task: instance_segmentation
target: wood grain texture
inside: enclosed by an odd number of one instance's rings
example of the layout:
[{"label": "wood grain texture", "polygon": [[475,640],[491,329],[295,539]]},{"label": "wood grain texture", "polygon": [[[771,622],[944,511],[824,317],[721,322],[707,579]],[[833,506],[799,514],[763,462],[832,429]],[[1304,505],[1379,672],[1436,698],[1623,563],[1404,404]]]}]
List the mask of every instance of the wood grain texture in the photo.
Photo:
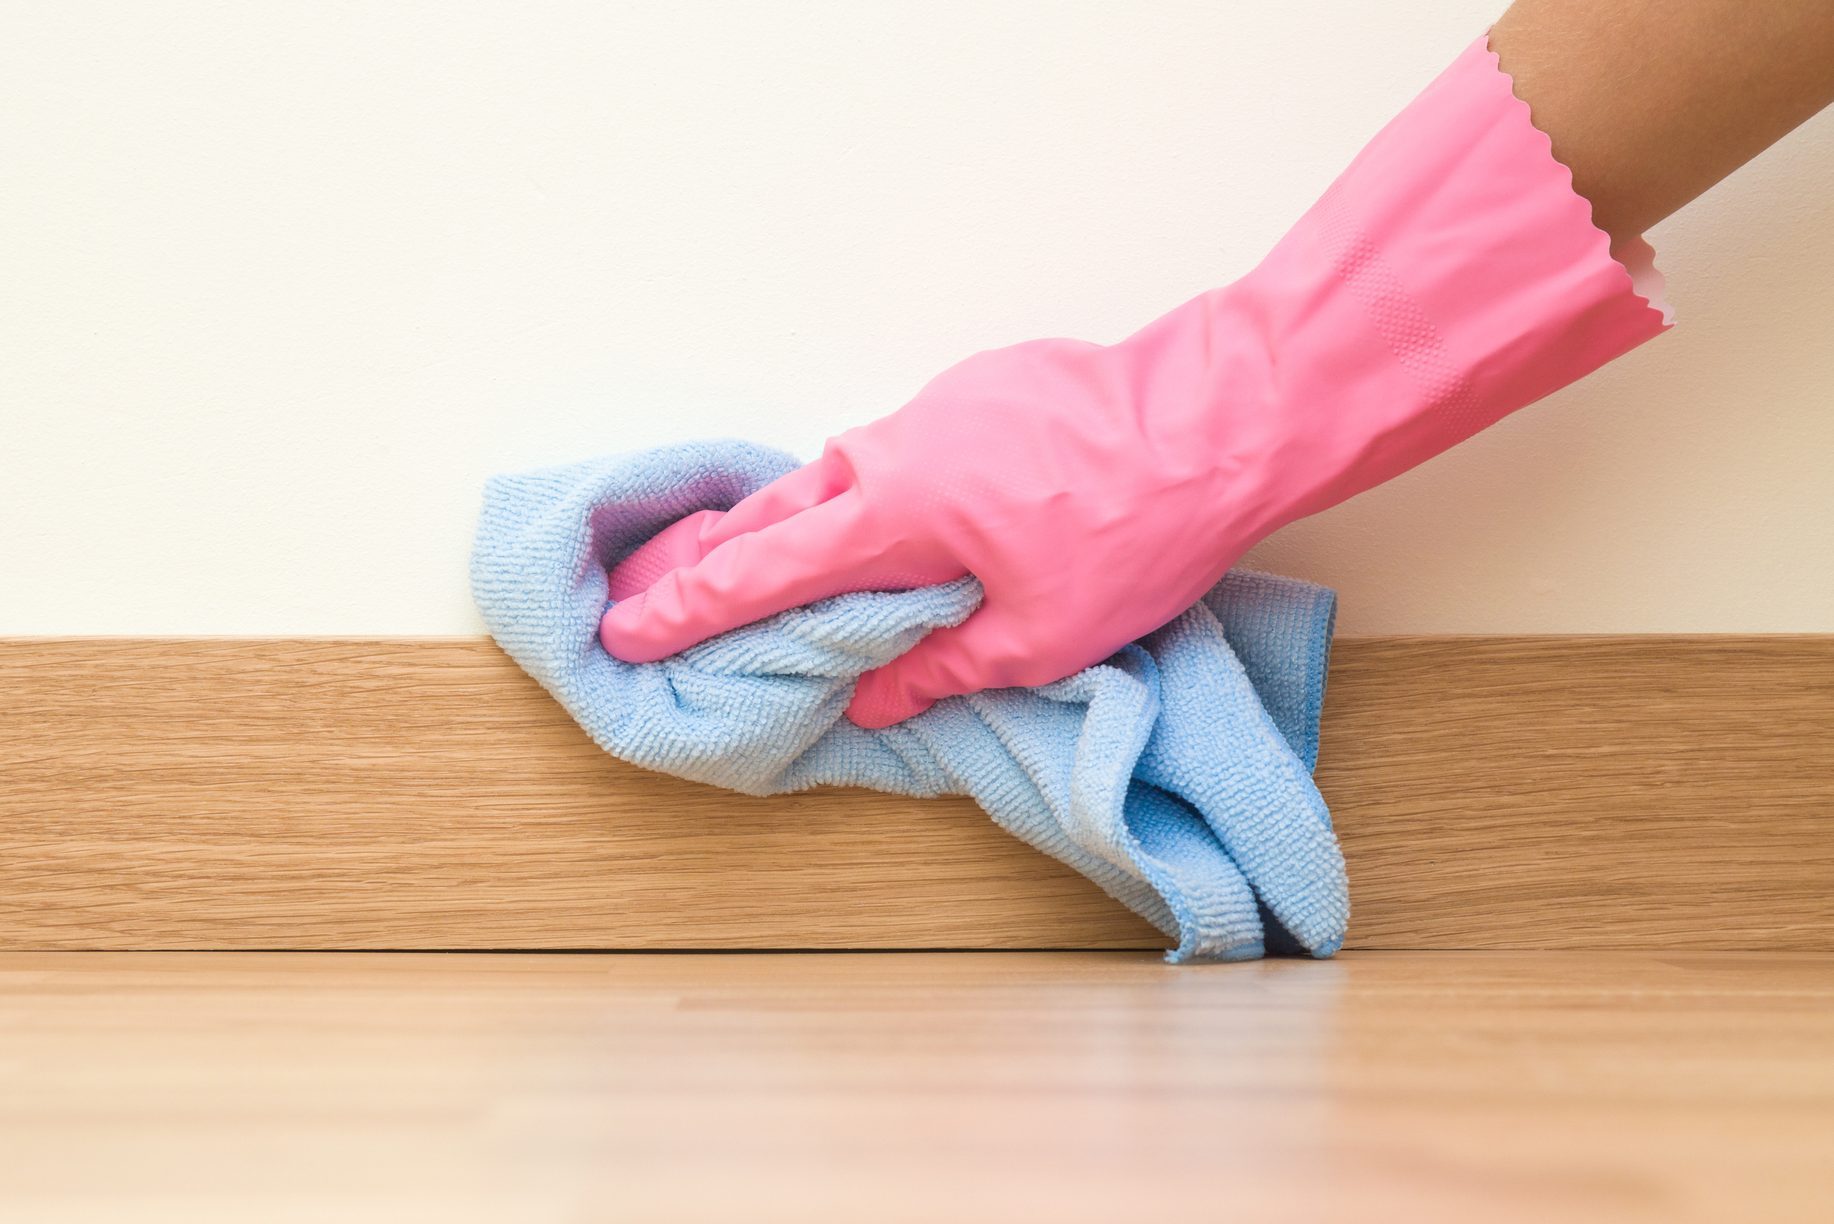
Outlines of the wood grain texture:
[{"label": "wood grain texture", "polygon": [[0,1093],[0,1218],[26,1224],[291,1221],[430,1222],[1116,1221],[1731,1222],[1826,1220],[1834,1180],[1834,955],[1793,953],[1347,953],[1335,960],[1168,968],[1150,953],[705,955],[0,954],[0,1032],[5,1034],[5,1091]]},{"label": "wood grain texture", "polygon": [[1344,642],[1333,660],[1319,783],[1338,821],[1353,880],[1353,946],[1396,948],[1834,948],[1834,637],[1598,637],[1376,639]]},{"label": "wood grain texture", "polygon": [[[608,759],[492,644],[479,640],[19,639],[0,641],[0,948],[994,948],[1162,946],[1156,933],[1072,872],[1008,838],[966,800],[915,801],[843,789],[759,801],[637,770]],[[1319,779],[1343,835],[1353,880],[1352,948],[1834,948],[1834,637],[1641,637],[1372,639],[1341,641],[1335,651]]]}]

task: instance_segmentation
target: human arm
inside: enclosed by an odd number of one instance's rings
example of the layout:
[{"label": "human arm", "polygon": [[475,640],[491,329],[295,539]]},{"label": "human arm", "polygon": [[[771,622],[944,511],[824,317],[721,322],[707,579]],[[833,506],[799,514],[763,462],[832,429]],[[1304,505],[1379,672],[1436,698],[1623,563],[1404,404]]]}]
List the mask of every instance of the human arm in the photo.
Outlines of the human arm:
[{"label": "human arm", "polygon": [[982,608],[962,626],[936,631],[896,662],[862,677],[848,715],[871,727],[910,717],[938,698],[1006,685],[1041,684],[1093,663],[1181,612],[1266,533],[1397,475],[1660,332],[1641,231],[1820,107],[1834,78],[1825,6],[1794,0],[1763,3],[1523,0],[1394,119],[1248,276],[1176,308],[1116,345],[1047,339],[977,355],[939,376],[900,411],[832,440],[822,458],[722,515],[702,515],[618,574],[600,636],[611,653],[630,662],[661,658],[720,631],[826,595],[979,577],[986,592]]}]

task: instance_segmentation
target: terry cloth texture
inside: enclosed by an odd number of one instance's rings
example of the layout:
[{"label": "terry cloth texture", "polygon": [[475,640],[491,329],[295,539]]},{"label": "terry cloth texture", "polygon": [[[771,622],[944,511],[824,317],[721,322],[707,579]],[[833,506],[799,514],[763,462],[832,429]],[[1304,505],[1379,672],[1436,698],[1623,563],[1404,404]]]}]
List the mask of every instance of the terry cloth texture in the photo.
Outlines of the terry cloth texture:
[{"label": "terry cloth texture", "polygon": [[948,699],[907,723],[869,732],[842,718],[856,676],[901,654],[931,628],[961,623],[979,603],[981,588],[970,578],[915,591],[837,595],[731,632],[657,663],[630,665],[609,656],[597,640],[610,567],[672,521],[701,509],[724,509],[797,466],[790,456],[743,442],[691,443],[490,479],[470,563],[474,596],[492,635],[611,754],[633,764],[759,796],[825,785],[856,785],[909,796],[971,795],[1001,828],[1076,869],[1170,936],[1169,960],[1254,958],[1271,949],[1327,956],[1340,946],[1349,914],[1345,867],[1323,802],[1311,780],[1336,597],[1327,589],[1290,579],[1236,570],[1178,619],[1100,664],[1051,685]]}]

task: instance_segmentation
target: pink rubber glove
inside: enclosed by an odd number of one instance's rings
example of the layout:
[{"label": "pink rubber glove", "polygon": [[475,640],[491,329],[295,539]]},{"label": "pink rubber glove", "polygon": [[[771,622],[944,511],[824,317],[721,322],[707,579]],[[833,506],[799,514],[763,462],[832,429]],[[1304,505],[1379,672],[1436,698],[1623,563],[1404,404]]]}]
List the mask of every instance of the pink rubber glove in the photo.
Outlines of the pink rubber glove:
[{"label": "pink rubber glove", "polygon": [[720,514],[685,519],[618,568],[600,634],[606,650],[628,662],[654,661],[738,625],[842,591],[907,588],[975,574],[985,589],[983,605],[961,626],[934,631],[897,661],[861,677],[847,715],[863,727],[891,725],[947,696],[1055,680],[1100,660],[1191,606],[1251,546],[1279,527],[1391,478],[1659,333],[1667,319],[1637,288],[1636,276],[1653,276],[1648,247],[1637,239],[1618,261],[1483,40],[1477,41],[1380,133],[1257,268],[1234,285],[1196,297],[1117,345],[1048,339],[976,355],[940,375],[899,412],[831,440],[821,458]]}]

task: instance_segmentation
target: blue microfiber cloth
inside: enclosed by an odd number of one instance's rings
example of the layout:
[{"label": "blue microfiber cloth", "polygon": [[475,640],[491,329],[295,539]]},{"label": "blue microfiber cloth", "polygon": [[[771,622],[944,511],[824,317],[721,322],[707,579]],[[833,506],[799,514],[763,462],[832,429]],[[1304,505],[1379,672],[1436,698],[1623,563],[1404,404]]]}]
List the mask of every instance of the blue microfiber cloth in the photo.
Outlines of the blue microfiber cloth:
[{"label": "blue microfiber cloth", "polygon": [[1107,661],[1051,685],[944,700],[917,718],[884,730],[865,731],[842,718],[856,676],[901,654],[931,628],[961,623],[980,602],[980,585],[970,578],[915,591],[838,595],[742,628],[654,664],[628,665],[606,654],[597,638],[610,567],[670,522],[701,509],[726,509],[797,465],[788,455],[740,441],[674,445],[489,480],[472,556],[472,591],[492,635],[611,754],[636,765],[759,796],[829,784],[862,786],[909,796],[971,795],[1004,830],[1076,869],[1176,940],[1168,960],[1257,958],[1270,948],[1328,956],[1340,946],[1348,918],[1347,876],[1326,808],[1311,779],[1336,597],[1324,587],[1269,575],[1235,570],[1189,611]]}]

